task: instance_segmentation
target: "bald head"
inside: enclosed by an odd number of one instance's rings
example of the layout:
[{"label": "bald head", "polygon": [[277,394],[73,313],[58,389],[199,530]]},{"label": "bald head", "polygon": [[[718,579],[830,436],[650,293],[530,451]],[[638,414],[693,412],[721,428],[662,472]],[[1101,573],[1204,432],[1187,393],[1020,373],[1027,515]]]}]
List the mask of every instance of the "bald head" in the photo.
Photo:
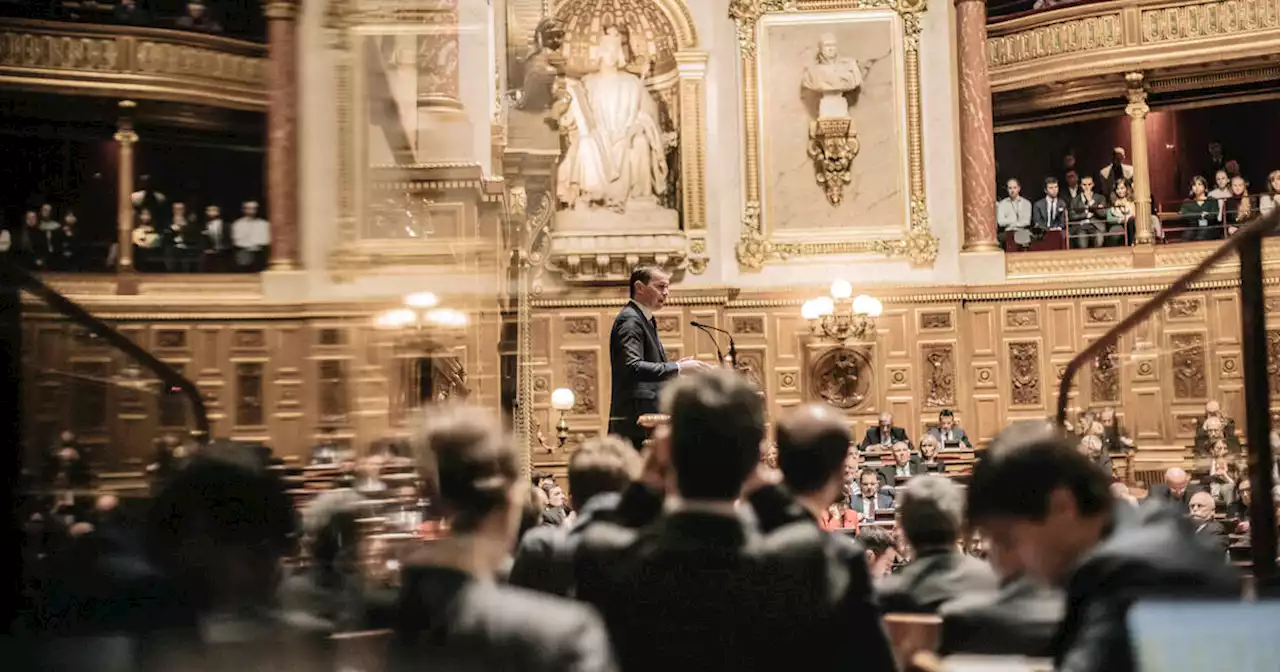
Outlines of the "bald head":
[{"label": "bald head", "polygon": [[843,465],[852,441],[852,435],[843,417],[826,405],[810,404],[795,409],[782,418],[777,424],[777,440],[778,462],[785,483],[796,493],[805,494],[817,491],[832,482],[839,482],[843,473]]},{"label": "bald head", "polygon": [[1188,485],[1190,480],[1188,475],[1182,468],[1174,467],[1167,470],[1165,474],[1165,483],[1173,495],[1181,497]]},{"label": "bald head", "polygon": [[1219,401],[1211,400],[1205,403],[1205,409],[1206,415],[1211,417],[1219,415],[1221,411]]}]

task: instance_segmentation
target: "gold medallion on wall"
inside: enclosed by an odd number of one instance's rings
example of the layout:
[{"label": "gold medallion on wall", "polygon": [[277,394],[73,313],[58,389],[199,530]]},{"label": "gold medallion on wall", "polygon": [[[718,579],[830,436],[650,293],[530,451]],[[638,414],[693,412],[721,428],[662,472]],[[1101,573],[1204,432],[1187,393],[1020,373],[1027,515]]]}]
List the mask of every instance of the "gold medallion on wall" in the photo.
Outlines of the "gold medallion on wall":
[{"label": "gold medallion on wall", "polygon": [[916,265],[931,265],[937,257],[940,243],[930,228],[924,185],[919,52],[923,0],[896,3],[885,0],[731,0],[729,14],[737,22],[741,71],[745,204],[736,256],[742,269],[759,270],[767,263],[799,257],[872,253],[904,258]]}]

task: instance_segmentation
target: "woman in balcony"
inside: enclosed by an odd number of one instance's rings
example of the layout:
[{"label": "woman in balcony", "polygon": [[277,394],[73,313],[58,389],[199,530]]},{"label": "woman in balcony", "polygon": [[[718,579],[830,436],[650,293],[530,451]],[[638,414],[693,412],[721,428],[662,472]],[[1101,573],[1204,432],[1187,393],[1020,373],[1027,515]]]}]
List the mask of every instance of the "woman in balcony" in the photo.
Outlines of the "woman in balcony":
[{"label": "woman in balcony", "polygon": [[1259,211],[1262,216],[1268,216],[1280,203],[1280,170],[1273,170],[1268,174],[1267,181],[1267,190],[1259,197]]},{"label": "woman in balcony", "polygon": [[1120,246],[1128,244],[1133,240],[1136,207],[1132,198],[1128,181],[1124,179],[1117,179],[1113,186],[1110,206],[1107,211],[1108,228],[1106,246]]},{"label": "woman in balcony", "polygon": [[1257,217],[1257,212],[1252,203],[1252,197],[1248,194],[1246,181],[1240,176],[1236,176],[1230,179],[1229,187],[1230,193],[1223,206],[1224,220],[1227,235],[1231,235]]},{"label": "woman in balcony", "polygon": [[1184,228],[1183,241],[1218,240],[1222,238],[1220,223],[1221,210],[1219,202],[1208,195],[1207,182],[1203,176],[1195,176],[1192,180],[1190,199],[1184,202],[1179,212],[1180,226]]}]

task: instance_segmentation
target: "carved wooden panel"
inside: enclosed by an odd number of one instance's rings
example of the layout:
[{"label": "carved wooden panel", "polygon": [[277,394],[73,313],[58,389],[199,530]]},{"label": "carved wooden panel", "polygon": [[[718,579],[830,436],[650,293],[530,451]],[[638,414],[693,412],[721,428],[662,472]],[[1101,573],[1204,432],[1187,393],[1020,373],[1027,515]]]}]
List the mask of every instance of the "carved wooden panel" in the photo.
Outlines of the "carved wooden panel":
[{"label": "carved wooden panel", "polygon": [[322,346],[341,346],[346,344],[348,340],[347,334],[347,330],[336,328],[323,328],[316,331],[316,344]]},{"label": "carved wooden panel", "polygon": [[1170,300],[1165,306],[1165,316],[1170,321],[1184,321],[1201,319],[1203,315],[1204,301],[1202,297],[1182,296]]},{"label": "carved wooden panel", "polygon": [[235,424],[239,426],[250,426],[255,427],[263,425],[265,416],[264,403],[264,385],[265,365],[261,362],[240,362],[235,365],[237,394]]},{"label": "carved wooden panel", "polygon": [[956,405],[954,348],[952,343],[926,343],[921,345],[921,382],[923,393],[924,408],[949,408]]},{"label": "carved wooden panel", "polygon": [[681,331],[681,316],[677,315],[657,315],[655,318],[657,330],[660,334],[679,334]]},{"label": "carved wooden panel", "polygon": [[1087,304],[1083,306],[1084,314],[1084,321],[1086,325],[1110,325],[1119,321],[1119,306],[1115,303],[1107,303],[1103,304]]},{"label": "carved wooden panel", "polygon": [[1095,404],[1107,403],[1114,404],[1120,402],[1120,368],[1116,345],[1112,344],[1104,348],[1091,365],[1090,379],[1091,401]]},{"label": "carved wooden panel", "polygon": [[777,369],[777,376],[778,386],[777,390],[779,394],[799,394],[800,376],[799,371],[793,368]]},{"label": "carved wooden panel", "polygon": [[886,376],[889,390],[893,391],[910,390],[912,382],[910,373],[910,369],[908,365],[891,365],[886,367]]},{"label": "carved wooden panel", "polygon": [[997,346],[994,320],[995,310],[992,306],[976,306],[968,316],[969,336],[973,356],[998,356],[996,350]]},{"label": "carved wooden panel", "polygon": [[1010,403],[1014,406],[1039,406],[1043,399],[1040,369],[1040,360],[1039,343],[1035,341],[1011,341],[1008,345],[1010,380]]},{"label": "carved wooden panel", "polygon": [[1075,305],[1070,303],[1059,303],[1057,304],[1049,304],[1046,328],[1049,352],[1055,354],[1073,354],[1077,349],[1077,344],[1079,340],[1075,317],[1076,313]]},{"label": "carved wooden panel", "polygon": [[954,327],[954,323],[953,312],[949,310],[942,311],[930,310],[920,312],[920,330],[925,331],[951,331]]},{"label": "carved wooden panel", "polygon": [[233,341],[233,349],[240,350],[261,350],[266,348],[267,344],[265,331],[261,329],[241,329],[234,332]]},{"label": "carved wooden panel", "polygon": [[578,414],[593,414],[599,412],[598,385],[598,370],[599,354],[597,350],[566,350],[564,352],[564,374],[567,385],[575,394],[575,405],[571,413]]},{"label": "carved wooden panel", "polygon": [[317,389],[318,395],[317,420],[320,425],[343,425],[347,423],[349,413],[346,361],[337,359],[325,359],[318,362],[317,371]]},{"label": "carved wooden panel", "polygon": [[766,353],[764,348],[748,347],[738,347],[738,357],[735,368],[740,372],[760,390],[765,391],[767,386],[766,365]]},{"label": "carved wooden panel", "polygon": [[1037,309],[1033,307],[1006,308],[1004,315],[1006,330],[1017,331],[1035,330],[1039,326],[1038,313]]},{"label": "carved wooden panel", "polygon": [[868,403],[873,389],[873,370],[869,354],[861,349],[834,347],[818,355],[810,369],[810,395],[815,400],[820,400],[840,409],[857,409]]},{"label": "carved wooden panel", "polygon": [[156,332],[156,347],[159,349],[182,349],[186,347],[187,343],[187,331],[179,329],[165,329]]},{"label": "carved wooden panel", "polygon": [[1270,329],[1267,332],[1267,372],[1270,395],[1274,398],[1280,397],[1280,330]]},{"label": "carved wooden panel", "polygon": [[598,329],[598,319],[594,316],[569,316],[564,319],[564,331],[567,336],[593,336],[597,335]]},{"label": "carved wooden panel", "polygon": [[734,316],[731,321],[731,330],[735,335],[746,336],[763,336],[765,332],[765,324],[763,316]]},{"label": "carved wooden panel", "polygon": [[1206,376],[1205,338],[1202,333],[1180,333],[1170,335],[1169,339],[1172,361],[1174,398],[1178,400],[1197,400],[1206,398],[1208,394],[1208,385]]}]

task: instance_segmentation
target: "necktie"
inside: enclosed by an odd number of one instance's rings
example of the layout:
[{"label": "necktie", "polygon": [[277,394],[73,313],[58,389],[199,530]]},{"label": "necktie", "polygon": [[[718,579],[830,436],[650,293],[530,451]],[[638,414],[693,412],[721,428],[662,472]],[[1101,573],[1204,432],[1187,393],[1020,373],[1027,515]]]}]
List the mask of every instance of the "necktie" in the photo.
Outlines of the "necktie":
[{"label": "necktie", "polygon": [[952,440],[952,435],[950,430],[948,430],[945,435],[944,440],[944,442],[951,442]]},{"label": "necktie", "polygon": [[1054,201],[1049,201],[1049,207],[1048,222],[1050,227],[1052,227],[1054,222],[1055,216],[1055,205],[1056,205]]},{"label": "necktie", "polygon": [[656,322],[656,317],[652,317],[648,320],[653,328],[654,328],[655,332],[657,331]]}]

